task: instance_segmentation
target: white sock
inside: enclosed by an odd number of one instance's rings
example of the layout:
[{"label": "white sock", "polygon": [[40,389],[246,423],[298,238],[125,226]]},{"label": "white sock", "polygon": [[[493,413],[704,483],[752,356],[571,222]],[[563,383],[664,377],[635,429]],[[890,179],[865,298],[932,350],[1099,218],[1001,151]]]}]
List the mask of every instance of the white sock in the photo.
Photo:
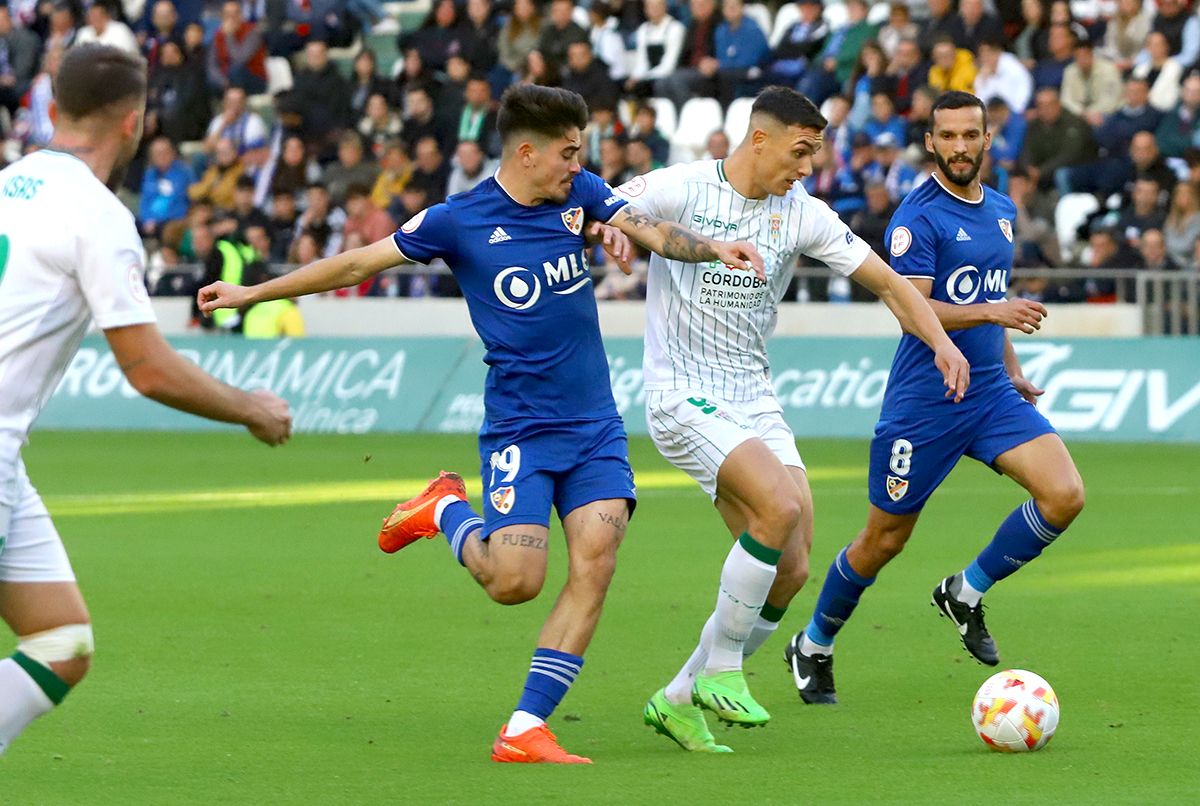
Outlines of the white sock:
[{"label": "white sock", "polygon": [[513,714],[510,719],[503,734],[508,737],[514,737],[540,725],[545,724],[543,719],[531,713],[517,709]]},{"label": "white sock", "polygon": [[800,649],[801,654],[806,655],[831,655],[833,650],[833,645],[823,645],[816,643],[810,639],[806,632],[801,642]]},{"label": "white sock", "polygon": [[707,661],[712,638],[716,628],[715,613],[709,617],[702,630],[700,640],[696,648],[672,681],[668,684],[664,691],[666,699],[673,704],[678,705],[691,704],[692,687],[697,674],[704,669]]},{"label": "white sock", "polygon": [[441,530],[441,517],[446,507],[451,504],[463,500],[453,495],[446,495],[439,500],[435,506],[434,518],[434,522]]},{"label": "white sock", "polygon": [[719,594],[714,614],[716,627],[704,672],[708,676],[721,672],[741,669],[744,648],[776,576],[776,567],[753,557],[738,541],[733,544],[722,570]]},{"label": "white sock", "polygon": [[985,592],[979,591],[970,585],[964,573],[958,574],[959,590],[951,595],[957,600],[966,604],[970,607],[974,607],[978,605]]},{"label": "white sock", "polygon": [[743,650],[743,658],[749,657],[755,653],[762,645],[775,631],[778,627],[779,623],[766,620],[760,615],[756,620],[750,636],[746,641]]},{"label": "white sock", "polygon": [[0,661],[0,756],[15,739],[35,718],[52,711],[53,703],[32,678],[10,657]]}]

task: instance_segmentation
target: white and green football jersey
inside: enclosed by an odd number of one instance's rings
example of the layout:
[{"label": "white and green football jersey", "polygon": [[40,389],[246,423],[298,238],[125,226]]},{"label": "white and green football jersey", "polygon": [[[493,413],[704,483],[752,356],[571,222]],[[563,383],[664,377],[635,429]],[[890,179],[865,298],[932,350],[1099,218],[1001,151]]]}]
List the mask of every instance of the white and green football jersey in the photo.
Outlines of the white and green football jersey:
[{"label": "white and green football jersey", "polygon": [[730,269],[721,263],[695,264],[652,255],[648,277],[643,371],[646,390],[700,389],[729,402],[749,401],[772,393],[766,342],[776,326],[778,305],[791,281],[800,254],[822,261],[840,275],[849,275],[865,261],[870,251],[824,202],[810,197],[798,182],[788,195],[748,200],[733,189],[724,172],[723,161],[709,160],[671,166],[634,178],[616,190],[633,205],[652,215],[680,223],[701,234],[721,241],[744,240],[752,242],[764,258],[767,280],[761,282],[752,271]]}]

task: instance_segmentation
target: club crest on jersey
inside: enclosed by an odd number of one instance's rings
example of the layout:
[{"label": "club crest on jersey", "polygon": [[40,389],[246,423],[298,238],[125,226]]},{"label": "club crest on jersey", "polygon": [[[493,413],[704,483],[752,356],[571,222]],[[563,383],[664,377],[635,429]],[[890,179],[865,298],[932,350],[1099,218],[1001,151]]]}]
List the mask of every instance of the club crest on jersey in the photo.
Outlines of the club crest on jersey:
[{"label": "club crest on jersey", "polygon": [[515,503],[515,490],[513,486],[506,486],[495,489],[490,495],[490,500],[494,509],[501,514],[506,515],[510,512]]},{"label": "club crest on jersey", "polygon": [[1013,231],[1011,221],[1001,217],[997,222],[1002,233],[1010,243],[1013,241]]},{"label": "club crest on jersey", "polygon": [[773,240],[778,240],[781,234],[782,220],[781,214],[771,214],[770,216],[769,237]]},{"label": "club crest on jersey", "polygon": [[582,231],[584,216],[583,211],[581,207],[573,207],[561,213],[562,220],[567,229],[575,235],[579,235]]},{"label": "club crest on jersey", "polygon": [[911,246],[912,242],[912,235],[910,230],[903,225],[894,229],[892,234],[890,246],[890,251],[892,255],[898,257],[906,253]]},{"label": "club crest on jersey", "polygon": [[906,494],[909,488],[909,482],[896,476],[888,475],[886,479],[886,489],[889,496],[894,502],[900,501]]}]

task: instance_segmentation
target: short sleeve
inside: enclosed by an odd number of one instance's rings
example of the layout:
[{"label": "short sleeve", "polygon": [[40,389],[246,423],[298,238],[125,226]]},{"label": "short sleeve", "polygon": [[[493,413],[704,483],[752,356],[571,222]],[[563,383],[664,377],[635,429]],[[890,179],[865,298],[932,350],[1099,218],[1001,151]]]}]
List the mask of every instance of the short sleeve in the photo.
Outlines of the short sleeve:
[{"label": "short sleeve", "polygon": [[449,262],[454,253],[455,238],[451,214],[447,205],[442,203],[421,211],[404,223],[393,235],[393,241],[403,256],[412,262],[428,264],[438,257]]},{"label": "short sleeve", "polygon": [[154,323],[156,318],[145,284],[144,248],[131,215],[123,208],[105,208],[92,221],[92,226],[80,233],[76,266],[77,278],[91,314],[98,327],[103,330],[140,324]]},{"label": "short sleeve", "polygon": [[827,204],[806,195],[792,202],[803,206],[800,221],[799,249],[804,255],[822,262],[838,274],[849,276],[863,264],[871,253],[871,249],[862,239],[858,238]]},{"label": "short sleeve", "polygon": [[684,184],[671,168],[661,168],[633,178],[616,188],[616,192],[633,206],[650,215],[669,220],[678,220],[682,197],[681,190]]},{"label": "short sleeve", "polygon": [[579,196],[587,218],[596,221],[607,222],[627,203],[604,179],[588,171],[582,171],[575,181],[575,188]]},{"label": "short sleeve", "polygon": [[934,279],[936,271],[936,255],[935,230],[926,223],[923,213],[913,207],[901,207],[893,217],[884,237],[889,249],[888,261],[893,270],[906,277]]}]

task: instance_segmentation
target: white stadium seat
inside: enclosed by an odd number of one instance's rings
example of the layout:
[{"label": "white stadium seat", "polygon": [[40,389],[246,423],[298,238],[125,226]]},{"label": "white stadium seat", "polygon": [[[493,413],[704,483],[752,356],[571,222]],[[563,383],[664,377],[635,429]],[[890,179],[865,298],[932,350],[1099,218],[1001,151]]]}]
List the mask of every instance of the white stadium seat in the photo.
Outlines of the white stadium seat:
[{"label": "white stadium seat", "polygon": [[788,2],[780,7],[775,18],[773,29],[769,34],[769,43],[772,48],[777,46],[792,25],[800,19],[800,12],[799,5],[794,2]]},{"label": "white stadium seat", "polygon": [[1073,254],[1078,243],[1076,232],[1079,226],[1083,224],[1089,216],[1100,208],[1099,202],[1094,195],[1086,193],[1071,193],[1061,197],[1055,208],[1055,229],[1062,252],[1064,256]]},{"label": "white stadium seat", "polygon": [[752,107],[754,102],[754,98],[746,97],[734,99],[726,111],[724,129],[732,147],[736,147],[746,136]]},{"label": "white stadium seat", "polygon": [[266,62],[267,80],[267,94],[272,96],[282,91],[289,90],[293,88],[293,74],[289,60],[284,57],[269,57]]},{"label": "white stadium seat", "polygon": [[655,109],[657,115],[656,126],[659,132],[669,141],[673,138],[678,128],[677,111],[674,104],[670,99],[662,98],[650,98],[647,103]]},{"label": "white stadium seat", "polygon": [[890,17],[890,4],[885,2],[880,2],[870,7],[868,14],[867,20],[870,24],[878,26],[887,23]]},{"label": "white stadium seat", "polygon": [[677,129],[671,140],[673,161],[689,161],[697,159],[704,153],[709,135],[714,131],[723,128],[724,114],[721,105],[715,98],[697,97],[688,100],[680,112]]},{"label": "white stadium seat", "polygon": [[770,12],[765,4],[757,3],[752,4],[746,4],[744,7],[744,15],[749,18],[755,21],[766,37],[770,37],[772,30],[772,17]]},{"label": "white stadium seat", "polygon": [[824,7],[823,12],[823,18],[833,31],[845,25],[848,19],[848,12],[843,2],[831,2]]}]

